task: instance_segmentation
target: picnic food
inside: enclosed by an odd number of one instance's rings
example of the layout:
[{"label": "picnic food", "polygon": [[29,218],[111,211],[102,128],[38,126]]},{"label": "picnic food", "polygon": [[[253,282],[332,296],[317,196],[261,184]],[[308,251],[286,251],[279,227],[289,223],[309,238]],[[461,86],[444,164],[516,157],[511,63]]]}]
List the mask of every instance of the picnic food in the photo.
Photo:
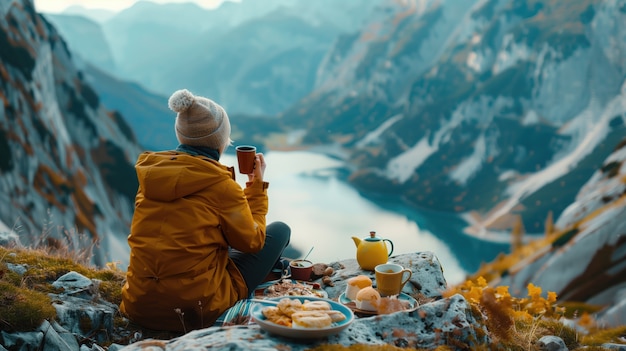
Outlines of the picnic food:
[{"label": "picnic food", "polygon": [[292,323],[291,317],[281,312],[279,308],[275,306],[271,306],[263,309],[262,313],[267,320],[273,323],[287,327],[291,327]]},{"label": "picnic food", "polygon": [[328,302],[319,300],[314,300],[316,301],[308,301],[304,304],[301,304],[301,309],[307,311],[327,311],[332,310],[331,306]]},{"label": "picnic food", "polygon": [[294,312],[301,311],[303,308],[302,303],[300,300],[296,299],[281,299],[277,305],[277,307],[281,313],[289,317],[291,317]]},{"label": "picnic food", "polygon": [[268,321],[280,325],[297,328],[322,328],[330,326],[334,322],[339,322],[345,320],[345,315],[339,311],[333,310],[330,304],[326,301],[316,300],[312,301],[308,300],[301,301],[297,299],[284,298],[279,301],[277,305],[263,308],[261,312]]},{"label": "picnic food", "polygon": [[324,297],[323,292],[317,291],[313,285],[297,282],[293,282],[289,279],[284,279],[272,285],[271,285],[265,289],[264,296],[269,297],[292,296],[305,296],[320,297]]},{"label": "picnic food", "polygon": [[371,279],[367,276],[363,275],[359,275],[351,278],[347,281],[346,290],[345,294],[347,298],[351,300],[355,300],[358,292],[362,289],[366,287],[372,287],[373,283]]},{"label": "picnic food", "polygon": [[332,324],[332,320],[330,316],[322,311],[300,311],[292,314],[292,328],[322,328],[330,326]]},{"label": "picnic food", "polygon": [[379,302],[382,299],[378,291],[372,287],[366,287],[358,291],[356,297],[355,302],[358,309],[369,311],[377,311]]}]

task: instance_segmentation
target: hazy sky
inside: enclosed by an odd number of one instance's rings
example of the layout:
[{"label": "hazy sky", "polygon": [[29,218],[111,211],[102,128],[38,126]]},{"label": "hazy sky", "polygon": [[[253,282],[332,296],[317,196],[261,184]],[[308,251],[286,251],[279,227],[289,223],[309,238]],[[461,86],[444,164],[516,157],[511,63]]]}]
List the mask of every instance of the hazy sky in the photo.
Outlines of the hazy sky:
[{"label": "hazy sky", "polygon": [[[34,0],[35,7],[38,12],[56,13],[61,12],[70,6],[79,5],[86,8],[103,9],[115,11],[119,11],[128,8],[138,0]],[[181,2],[194,2],[203,7],[210,8],[214,8],[224,0],[151,0],[149,1],[160,3]]]}]

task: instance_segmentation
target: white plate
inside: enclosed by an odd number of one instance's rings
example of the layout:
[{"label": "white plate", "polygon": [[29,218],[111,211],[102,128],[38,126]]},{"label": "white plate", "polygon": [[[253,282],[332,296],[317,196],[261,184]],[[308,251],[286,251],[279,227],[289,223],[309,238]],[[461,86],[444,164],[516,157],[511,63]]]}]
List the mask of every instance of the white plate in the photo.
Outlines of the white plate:
[{"label": "white plate", "polygon": [[[355,301],[352,300],[346,297],[345,292],[340,295],[338,299],[339,302],[350,309],[355,313],[359,315],[376,315],[379,313],[375,311],[364,310],[357,308]],[[419,306],[419,303],[412,297],[404,293],[398,294],[398,299],[407,303],[408,307],[401,312],[408,312],[416,310]]]},{"label": "white plate", "polygon": [[312,301],[321,300],[328,302],[333,310],[339,311],[347,317],[343,321],[334,323],[331,326],[323,328],[309,328],[303,329],[299,328],[295,329],[290,327],[280,325],[267,321],[261,310],[269,305],[258,303],[254,303],[250,314],[254,322],[258,324],[263,329],[270,333],[290,338],[305,339],[314,339],[326,337],[332,335],[338,334],[350,325],[354,320],[354,313],[347,307],[329,299],[304,296],[284,296],[282,297],[268,298],[267,300],[279,301],[284,298],[297,299],[303,302],[306,300]]}]

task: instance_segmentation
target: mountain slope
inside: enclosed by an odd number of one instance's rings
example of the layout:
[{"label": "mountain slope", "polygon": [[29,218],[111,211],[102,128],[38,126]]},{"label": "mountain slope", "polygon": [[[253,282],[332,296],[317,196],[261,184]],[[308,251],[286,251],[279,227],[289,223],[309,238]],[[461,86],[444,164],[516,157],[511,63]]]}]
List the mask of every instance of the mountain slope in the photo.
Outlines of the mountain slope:
[{"label": "mountain slope", "polygon": [[53,14],[44,15],[50,20],[59,31],[64,38],[72,38],[68,45],[70,50],[84,59],[90,61],[95,65],[108,72],[115,72],[115,64],[112,53],[103,31],[99,24],[85,17],[77,15]]},{"label": "mountain slope", "polygon": [[561,301],[582,302],[604,309],[598,316],[598,323],[613,326],[626,325],[626,305],[621,295],[626,288],[626,282],[623,278],[626,274],[626,190],[626,138],[621,142],[580,190],[576,196],[576,200],[567,207],[551,228],[547,230],[546,236],[533,242],[529,246],[514,250],[510,256],[502,256],[481,268],[474,274],[474,278],[481,276],[491,281],[491,285],[502,285],[509,286],[511,291],[522,295],[529,283],[557,293]]},{"label": "mountain slope", "polygon": [[332,143],[352,151],[350,161],[356,169],[349,180],[364,192],[395,194],[420,207],[463,214],[475,224],[468,233],[484,236],[489,232],[508,231],[520,214],[527,232],[540,233],[548,213],[560,214],[574,199],[576,192],[626,133],[626,108],[624,96],[626,37],[624,1],[533,1],[525,2],[494,0],[470,2],[458,0],[438,1],[386,2],[386,9],[375,13],[360,33],[342,37],[325,58],[319,70],[314,92],[285,112],[282,119],[293,128],[305,130],[303,144]]},{"label": "mountain slope", "polygon": [[86,65],[84,69],[84,76],[86,81],[93,86],[98,95],[108,108],[117,111],[126,118],[127,122],[136,133],[137,140],[144,150],[162,150],[175,148],[178,144],[173,128],[176,114],[170,110],[167,105],[168,96],[161,96],[150,92],[138,84],[117,79],[109,74],[91,65]]},{"label": "mountain slope", "polygon": [[70,239],[73,245],[84,248],[94,246],[94,263],[100,264],[113,260],[127,260],[128,250],[123,244],[128,232],[137,185],[133,164],[140,151],[132,130],[119,114],[109,111],[75,66],[71,53],[55,28],[43,17],[36,13],[31,0],[14,0],[0,4],[0,99],[3,103],[0,109],[0,150],[3,156],[0,165],[0,220],[17,234],[23,244],[46,242],[51,245],[60,238]]}]

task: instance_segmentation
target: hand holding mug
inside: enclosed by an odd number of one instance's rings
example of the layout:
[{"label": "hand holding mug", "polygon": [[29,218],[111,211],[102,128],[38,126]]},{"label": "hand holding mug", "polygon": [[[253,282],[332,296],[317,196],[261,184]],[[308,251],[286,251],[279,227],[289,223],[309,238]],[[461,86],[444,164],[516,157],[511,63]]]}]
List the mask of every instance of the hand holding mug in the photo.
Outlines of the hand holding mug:
[{"label": "hand holding mug", "polygon": [[254,162],[253,172],[250,174],[248,174],[248,181],[251,182],[258,178],[259,181],[263,181],[264,177],[264,172],[266,168],[266,163],[264,159],[264,155],[261,153],[257,153]]}]

